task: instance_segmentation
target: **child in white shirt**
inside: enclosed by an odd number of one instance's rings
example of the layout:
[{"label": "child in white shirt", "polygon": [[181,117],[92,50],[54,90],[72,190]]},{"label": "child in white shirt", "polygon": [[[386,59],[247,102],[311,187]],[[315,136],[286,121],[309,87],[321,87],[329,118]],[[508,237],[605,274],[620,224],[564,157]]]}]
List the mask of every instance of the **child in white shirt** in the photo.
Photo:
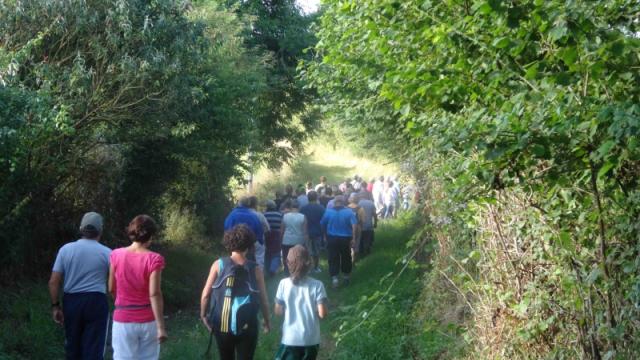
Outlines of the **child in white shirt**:
[{"label": "child in white shirt", "polygon": [[306,248],[301,245],[296,245],[290,249],[286,260],[289,266],[290,276],[280,281],[276,294],[275,309],[276,315],[284,315],[281,344],[276,356],[276,360],[316,360],[320,342],[320,320],[327,316],[327,296],[323,283],[307,275],[313,264]]}]

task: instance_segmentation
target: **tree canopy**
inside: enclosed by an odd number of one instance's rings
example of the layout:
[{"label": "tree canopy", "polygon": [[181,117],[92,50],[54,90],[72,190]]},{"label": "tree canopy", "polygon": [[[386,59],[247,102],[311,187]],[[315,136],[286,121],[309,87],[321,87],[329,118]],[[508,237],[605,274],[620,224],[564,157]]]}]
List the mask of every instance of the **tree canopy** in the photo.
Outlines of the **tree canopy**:
[{"label": "tree canopy", "polygon": [[[165,216],[186,211],[201,220],[208,233],[219,231],[216,226],[229,198],[229,179],[240,177],[246,165],[264,162],[278,163],[289,158],[313,126],[313,117],[305,109],[300,82],[291,75],[284,80],[274,75],[283,72],[282,57],[287,57],[286,70],[293,69],[304,48],[314,44],[310,35],[287,44],[288,37],[279,38],[287,52],[255,45],[251,29],[266,19],[261,13],[245,15],[240,6],[211,0],[191,4],[172,1],[115,1],[0,2],[0,185],[0,231],[1,265],[47,264],[55,247],[75,236],[76,223],[84,211],[93,210],[103,213],[111,231],[106,236],[119,238],[128,219],[139,212]],[[282,16],[278,27],[302,35],[308,23],[292,4],[287,2],[286,15],[298,14],[289,22]],[[257,0],[253,5],[258,10],[263,4]]]}]

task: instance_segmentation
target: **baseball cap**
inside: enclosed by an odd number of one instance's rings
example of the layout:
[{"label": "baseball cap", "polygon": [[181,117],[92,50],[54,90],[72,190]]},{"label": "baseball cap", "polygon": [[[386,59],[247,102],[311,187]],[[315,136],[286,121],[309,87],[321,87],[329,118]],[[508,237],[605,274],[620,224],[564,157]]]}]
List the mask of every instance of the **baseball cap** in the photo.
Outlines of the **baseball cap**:
[{"label": "baseball cap", "polygon": [[84,215],[81,221],[80,227],[80,231],[89,230],[93,230],[102,233],[103,227],[103,219],[101,215],[95,212],[88,212],[84,214]]}]

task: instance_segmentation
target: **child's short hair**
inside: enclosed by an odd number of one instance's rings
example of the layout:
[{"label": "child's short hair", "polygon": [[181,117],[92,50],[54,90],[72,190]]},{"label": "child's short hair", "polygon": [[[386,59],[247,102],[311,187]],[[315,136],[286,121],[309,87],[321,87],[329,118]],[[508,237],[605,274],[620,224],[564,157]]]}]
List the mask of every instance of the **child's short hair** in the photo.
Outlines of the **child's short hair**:
[{"label": "child's short hair", "polygon": [[222,242],[227,251],[231,252],[235,251],[240,252],[250,249],[254,245],[255,241],[255,235],[251,229],[247,225],[243,224],[238,224],[233,227],[224,233],[223,241]]},{"label": "child's short hair", "polygon": [[295,286],[305,277],[306,277],[312,266],[311,258],[308,251],[304,246],[300,245],[296,245],[289,250],[286,260],[289,268],[290,276]]}]

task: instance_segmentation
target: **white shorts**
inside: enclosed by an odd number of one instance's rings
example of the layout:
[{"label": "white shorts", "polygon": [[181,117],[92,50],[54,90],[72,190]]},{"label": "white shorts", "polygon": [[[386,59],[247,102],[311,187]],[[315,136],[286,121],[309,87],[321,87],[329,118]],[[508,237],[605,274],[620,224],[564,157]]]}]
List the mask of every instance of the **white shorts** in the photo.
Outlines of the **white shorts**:
[{"label": "white shorts", "polygon": [[255,255],[257,264],[261,267],[264,268],[265,254],[265,246],[256,241],[255,244]]},{"label": "white shorts", "polygon": [[113,360],[155,360],[159,358],[160,346],[157,336],[157,329],[155,321],[144,323],[124,323],[113,321],[112,334],[112,346],[114,351]]}]

